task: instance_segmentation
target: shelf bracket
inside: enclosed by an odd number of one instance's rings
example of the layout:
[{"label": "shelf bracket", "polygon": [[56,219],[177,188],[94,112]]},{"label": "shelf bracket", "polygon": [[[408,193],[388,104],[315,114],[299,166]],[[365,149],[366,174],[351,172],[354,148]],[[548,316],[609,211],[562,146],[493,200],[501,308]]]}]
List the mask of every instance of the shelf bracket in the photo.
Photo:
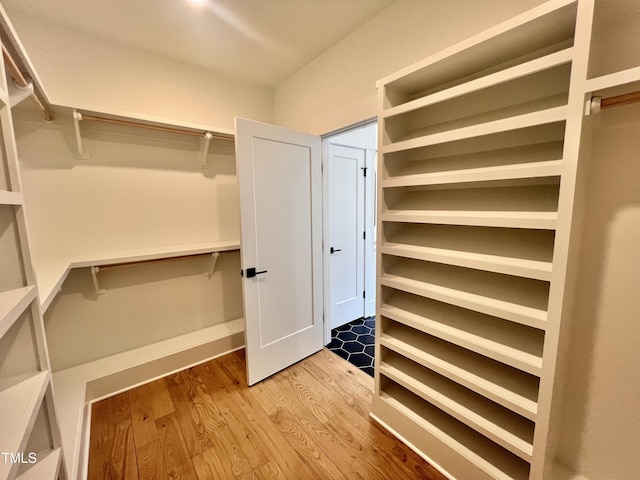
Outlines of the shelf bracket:
[{"label": "shelf bracket", "polygon": [[98,278],[98,274],[100,270],[101,269],[97,266],[91,266],[91,272],[94,288],[96,295],[100,295],[106,293],[106,289],[100,289]]},{"label": "shelf bracket", "polygon": [[80,122],[83,118],[82,113],[81,113],[74,109],[73,114],[74,125],[76,137],[77,148],[80,158],[85,159],[89,158],[89,156],[85,154],[81,133],[80,126]]},{"label": "shelf bracket", "polygon": [[14,81],[13,84],[13,88],[9,84],[9,96],[11,108],[17,105],[27,98],[34,94],[34,90],[32,82],[27,82],[26,86],[21,86]]},{"label": "shelf bracket", "polygon": [[213,136],[211,132],[205,132],[203,137],[201,141],[201,151],[200,153],[201,157],[201,161],[200,168],[205,170],[207,162],[207,155],[208,157],[210,143]]},{"label": "shelf bracket", "polygon": [[211,278],[213,275],[217,261],[220,255],[220,252],[212,252],[208,271],[205,274],[206,277]]}]

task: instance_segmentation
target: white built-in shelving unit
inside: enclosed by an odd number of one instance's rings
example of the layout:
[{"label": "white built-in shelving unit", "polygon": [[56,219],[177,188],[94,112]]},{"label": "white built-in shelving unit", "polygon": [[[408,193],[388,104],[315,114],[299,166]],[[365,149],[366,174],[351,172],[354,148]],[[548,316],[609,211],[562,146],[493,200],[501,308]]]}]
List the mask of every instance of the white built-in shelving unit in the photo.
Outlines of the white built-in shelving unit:
[{"label": "white built-in shelving unit", "polygon": [[26,219],[11,108],[33,93],[32,88],[21,90],[14,88],[1,63],[0,69],[0,121],[1,125],[0,154],[0,267],[0,452],[4,452],[0,464],[0,479],[26,479],[53,480],[66,477],[64,468],[61,469],[61,441],[53,395],[52,378],[42,317],[38,300],[38,292],[33,269],[26,225]]},{"label": "white built-in shelving unit", "polygon": [[376,385],[372,415],[445,472],[459,479],[541,480],[550,460],[548,435],[560,324],[566,295],[565,282],[569,256],[593,4],[589,1],[553,0],[379,81],[379,122],[378,325],[376,359]]}]

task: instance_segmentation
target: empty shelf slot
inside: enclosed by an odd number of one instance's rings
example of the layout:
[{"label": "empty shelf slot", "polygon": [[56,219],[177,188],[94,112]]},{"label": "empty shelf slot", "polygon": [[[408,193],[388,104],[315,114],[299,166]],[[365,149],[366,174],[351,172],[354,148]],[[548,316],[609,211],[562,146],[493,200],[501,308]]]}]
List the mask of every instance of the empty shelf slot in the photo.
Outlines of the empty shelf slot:
[{"label": "empty shelf slot", "polygon": [[538,378],[432,336],[382,316],[383,322],[381,326],[380,345],[391,350],[464,386],[518,414],[531,420],[535,420],[537,412],[537,401],[539,382]]},{"label": "empty shelf slot", "polygon": [[32,376],[39,370],[40,360],[34,340],[36,337],[36,332],[33,325],[31,308],[26,308],[16,318],[5,332],[0,339],[0,390],[21,381],[25,376]]},{"label": "empty shelf slot", "polygon": [[432,105],[413,110],[384,119],[384,130],[383,139],[385,145],[413,138],[421,137],[519,116],[566,105],[568,101],[570,70],[570,64],[566,64],[531,75]]},{"label": "empty shelf slot", "polygon": [[445,173],[465,170],[558,160],[562,159],[565,127],[564,122],[556,122],[503,132],[452,142],[393,152],[384,154],[384,169],[380,175],[383,180],[419,175]]},{"label": "empty shelf slot", "polygon": [[0,292],[0,337],[2,337],[36,297],[36,291],[34,286],[29,286],[3,292]]},{"label": "empty shelf slot", "polygon": [[383,255],[383,267],[380,281],[382,285],[508,320],[543,330],[546,326],[549,286],[547,282],[422,261]]},{"label": "empty shelf slot", "polygon": [[58,448],[46,454],[37,454],[37,463],[22,473],[17,478],[17,480],[55,480],[57,477],[61,458],[60,453],[61,453],[59,448]]},{"label": "empty shelf slot", "polygon": [[383,223],[384,239],[380,249],[383,254],[391,255],[483,270],[549,281],[552,270],[554,231],[440,225],[399,223]]},{"label": "empty shelf slot", "polygon": [[557,4],[552,5],[544,4],[517,17],[455,45],[412,66],[412,72],[404,70],[381,80],[378,85],[385,85],[385,108],[403,104],[415,98],[468,82],[525,62],[539,58],[570,47],[573,42],[573,35],[575,28],[576,2],[568,2],[565,6],[558,8]]},{"label": "empty shelf slot", "polygon": [[389,379],[384,380],[380,397],[383,401],[395,409],[398,413],[405,415],[423,429],[443,442],[475,464],[493,478],[500,480],[525,480],[529,478],[529,464],[475,431],[441,410],[435,407],[397,383]]},{"label": "empty shelf slot", "polygon": [[557,221],[558,185],[534,186],[438,190],[423,189],[419,187],[411,187],[384,189],[383,206],[380,218],[384,221],[498,227],[544,229],[554,229]]},{"label": "empty shelf slot", "polygon": [[380,366],[380,374],[391,379],[460,421],[527,461],[532,461],[534,422],[514,413],[476,393],[388,349],[384,349]]},{"label": "empty shelf slot", "polygon": [[540,330],[525,326],[408,293],[384,287],[381,292],[383,300],[379,311],[380,315],[420,331],[465,348],[536,376],[540,376],[542,368],[542,357],[544,342],[544,333]]},{"label": "empty shelf slot", "polygon": [[393,187],[416,186],[432,186],[436,188],[445,186],[450,189],[457,184],[460,188],[505,185],[530,185],[559,183],[562,165],[561,160],[539,162],[470,169],[462,169],[454,171],[425,174],[402,175],[391,179],[383,180],[382,186],[386,188]]},{"label": "empty shelf slot", "polygon": [[[0,438],[0,451],[14,453],[23,451],[36,418],[41,403],[49,383],[49,377],[47,372],[41,372],[27,379],[0,392],[0,430],[2,434]],[[7,462],[0,462],[0,478],[7,478],[11,469],[17,466]]]},{"label": "empty shelf slot", "polygon": [[405,134],[400,138],[392,143],[386,142],[380,152],[387,153],[435,145],[505,132],[565,121],[567,116],[567,109],[566,105],[551,108],[493,120],[434,133],[419,131],[413,131],[409,134]]},{"label": "empty shelf slot", "polygon": [[[411,96],[415,99],[397,106],[385,109],[382,116],[389,117],[439,103],[485,89],[510,82],[531,75],[571,62],[573,55],[573,48],[569,48],[516,65],[461,84],[456,84],[451,87],[426,96],[422,92]],[[410,99],[409,95],[403,98]]]},{"label": "empty shelf slot", "polygon": [[[383,187],[406,186],[425,184],[432,184],[477,181],[478,178],[484,181],[491,180],[517,178],[525,178],[528,172],[520,172],[521,169],[531,169],[537,166],[545,168],[556,165],[562,158],[563,141],[558,141],[545,143],[524,145],[515,147],[433,158],[427,156],[429,152],[424,152],[424,156],[420,156],[419,150],[410,156],[403,152],[385,155],[385,162],[386,174],[383,178]],[[540,175],[534,169],[529,175]],[[546,171],[541,173],[547,175]]]}]

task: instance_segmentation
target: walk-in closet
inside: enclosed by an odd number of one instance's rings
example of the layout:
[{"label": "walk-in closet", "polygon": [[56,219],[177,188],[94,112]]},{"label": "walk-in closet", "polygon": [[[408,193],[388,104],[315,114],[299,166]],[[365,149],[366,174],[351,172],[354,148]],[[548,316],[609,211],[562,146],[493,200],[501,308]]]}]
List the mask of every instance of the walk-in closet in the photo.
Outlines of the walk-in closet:
[{"label": "walk-in closet", "polygon": [[633,0],[457,0],[356,0],[348,2],[177,0],[153,6],[141,0],[105,2],[0,0],[0,34],[4,57],[0,73],[0,480],[77,480],[111,478],[388,478],[392,476],[430,480],[631,480],[640,472],[638,344],[640,244],[640,2]]}]

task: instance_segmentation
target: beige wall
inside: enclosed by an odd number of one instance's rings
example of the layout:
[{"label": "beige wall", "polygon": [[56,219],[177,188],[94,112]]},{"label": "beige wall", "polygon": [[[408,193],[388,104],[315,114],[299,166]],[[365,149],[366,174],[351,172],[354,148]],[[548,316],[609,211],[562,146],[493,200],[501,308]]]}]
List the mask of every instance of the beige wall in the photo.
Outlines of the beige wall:
[{"label": "beige wall", "polygon": [[640,106],[628,106],[603,112],[587,121],[593,122],[593,136],[586,146],[591,156],[575,304],[568,344],[568,363],[564,376],[564,396],[561,410],[554,420],[558,423],[559,438],[558,453],[560,462],[591,480],[627,480],[638,477],[640,469],[640,416],[638,410],[640,403],[640,323],[638,319],[640,304],[640,165],[638,158],[640,131]]},{"label": "beige wall", "polygon": [[399,0],[285,81],[276,87],[274,94],[274,122],[280,125],[316,134],[324,134],[375,116],[377,112],[377,92],[375,86],[377,80],[406,66],[543,2],[542,0],[521,0],[517,2],[506,0],[458,0],[454,2],[447,0]]},{"label": "beige wall", "polygon": [[206,69],[169,59],[41,19],[12,14],[11,19],[36,68],[52,104],[102,112],[121,112],[134,117],[141,114],[157,116],[180,122],[189,122],[233,130],[233,118],[239,116],[269,122],[272,118],[272,90],[265,86],[239,81]]}]

